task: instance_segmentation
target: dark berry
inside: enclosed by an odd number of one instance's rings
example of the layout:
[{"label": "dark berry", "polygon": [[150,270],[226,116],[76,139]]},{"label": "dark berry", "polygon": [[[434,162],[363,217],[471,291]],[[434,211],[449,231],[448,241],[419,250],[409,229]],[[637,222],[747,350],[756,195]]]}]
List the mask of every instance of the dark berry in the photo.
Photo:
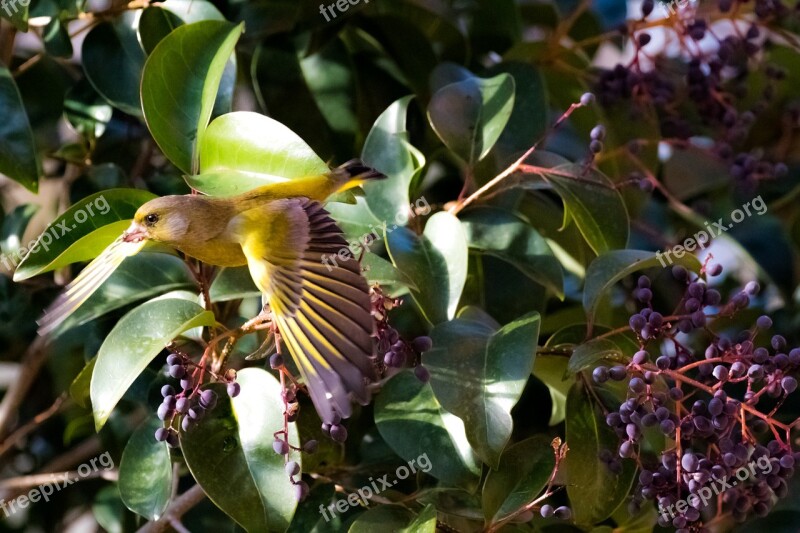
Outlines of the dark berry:
[{"label": "dark berry", "polygon": [[281,368],[284,364],[283,358],[281,354],[275,353],[270,356],[269,362],[271,369],[276,369]]},{"label": "dark berry", "polygon": [[289,453],[289,446],[287,442],[283,440],[276,439],[273,443],[273,449],[275,453],[281,455],[285,455]]},{"label": "dark berry", "polygon": [[299,464],[295,461],[290,461],[285,464],[285,471],[288,476],[292,476],[296,475],[300,472],[300,468]]},{"label": "dark berry", "polygon": [[432,339],[427,336],[421,336],[416,338],[412,342],[412,347],[415,351],[419,353],[423,353],[428,351],[432,349],[433,345]]},{"label": "dark berry", "polygon": [[333,440],[338,442],[342,442],[346,441],[348,434],[346,428],[342,425],[337,424],[331,426],[330,431],[330,435]]},{"label": "dark berry", "polygon": [[240,384],[237,382],[231,382],[226,386],[226,391],[229,397],[234,398],[240,394],[241,390]]},{"label": "dark berry", "polygon": [[426,384],[430,379],[430,373],[427,368],[421,365],[419,365],[414,368],[414,373],[418,380]]}]

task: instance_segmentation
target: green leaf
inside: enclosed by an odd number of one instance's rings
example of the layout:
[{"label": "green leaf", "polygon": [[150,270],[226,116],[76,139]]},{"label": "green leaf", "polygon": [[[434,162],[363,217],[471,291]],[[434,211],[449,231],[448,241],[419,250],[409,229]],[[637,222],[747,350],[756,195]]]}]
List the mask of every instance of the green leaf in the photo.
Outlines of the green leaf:
[{"label": "green leaf", "polygon": [[510,446],[502,455],[498,468],[489,472],[483,487],[483,509],[487,523],[494,523],[507,517],[535,499],[545,487],[555,466],[555,457],[550,438],[544,435],[537,435]]},{"label": "green leaf", "polygon": [[120,498],[117,486],[113,485],[109,485],[99,490],[95,497],[92,507],[92,514],[99,525],[108,533],[124,533],[125,529],[124,524],[126,512],[125,507]]},{"label": "green leaf", "polygon": [[363,186],[368,205],[373,213],[380,219],[386,221],[395,220],[399,213],[403,213],[407,216],[411,200],[409,196],[409,188],[413,179],[425,164],[425,156],[409,142],[409,134],[406,130],[406,122],[408,107],[414,96],[406,96],[396,101],[387,108],[375,122],[365,142],[362,152],[362,160],[368,165],[384,173],[387,179],[366,183]]},{"label": "green leaf", "polygon": [[696,196],[728,185],[730,181],[730,168],[723,161],[711,152],[693,145],[682,148],[675,147],[671,156],[663,165],[663,184],[675,198],[684,201]]},{"label": "green leaf", "polygon": [[375,421],[381,435],[394,452],[408,462],[426,454],[431,465],[429,474],[446,483],[459,486],[470,487],[475,485],[480,470],[467,439],[463,422],[457,417],[444,410],[435,398],[430,385],[421,383],[410,371],[403,371],[393,377],[386,383],[375,401]]},{"label": "green leaf", "polygon": [[81,407],[86,408],[90,408],[90,388],[91,378],[96,362],[96,356],[89,360],[74,379],[70,385],[69,392],[71,398]]},{"label": "green leaf", "polygon": [[605,338],[596,338],[575,347],[568,363],[567,372],[571,374],[577,373],[588,368],[592,368],[597,365],[600,361],[609,361],[622,364],[627,363],[627,359],[624,357],[622,349],[614,342]]},{"label": "green leaf", "polygon": [[567,395],[575,380],[567,372],[568,358],[566,357],[539,354],[536,358],[533,371],[534,376],[547,386],[551,401],[551,413],[548,425],[553,426],[562,422],[566,415],[566,401]]},{"label": "green leaf", "polygon": [[[639,250],[618,250],[603,254],[594,260],[587,269],[583,296],[583,306],[586,312],[590,330],[593,323],[597,309],[603,295],[616,283],[628,275],[641,270],[666,265],[660,262],[658,253]],[[681,258],[675,258],[675,264],[682,265],[690,270],[698,272],[701,266],[697,258],[690,253]]]},{"label": "green leaf", "polygon": [[73,47],[67,27],[59,17],[52,17],[49,22],[45,25],[42,35],[45,47],[45,51],[52,56],[70,59],[73,55]]},{"label": "green leaf", "polygon": [[156,441],[154,434],[157,428],[162,427],[163,423],[157,417],[151,416],[133,432],[124,449],[119,467],[119,490],[122,500],[130,510],[152,521],[160,518],[168,505],[173,487],[173,472],[169,449],[166,443]]},{"label": "green leaf", "polygon": [[437,91],[432,97],[428,107],[428,118],[434,130],[447,147],[471,166],[485,157],[498,140],[510,117],[514,104],[515,86],[513,76],[504,73],[488,79],[471,78],[445,86]]},{"label": "green leaf", "polygon": [[40,206],[33,204],[22,204],[17,207],[2,220],[2,231],[0,231],[0,250],[3,254],[11,259],[12,263],[15,263],[21,259],[20,249],[23,245],[22,240],[26,229],[30,221],[39,210]]},{"label": "green leaf", "polygon": [[454,318],[466,280],[468,251],[465,232],[461,222],[454,216],[446,212],[438,212],[428,219],[423,235],[419,236],[404,228],[386,227],[387,248],[394,265],[419,289],[412,289],[411,294],[426,320],[434,325]]},{"label": "green leaf", "polygon": [[[293,517],[297,504],[294,488],[284,470],[284,457],[275,453],[272,447],[273,433],[283,428],[284,422],[280,383],[271,374],[260,368],[247,368],[238,372],[237,379],[241,386],[241,394],[230,400],[221,385],[213,386],[220,398],[218,404],[193,428],[186,432],[181,432],[181,445],[187,465],[195,478],[212,501],[221,509],[249,532],[285,531]],[[293,446],[300,446],[296,425],[292,422],[289,426],[289,443]],[[289,459],[301,462],[300,453],[292,452]]]},{"label": "green leaf", "polygon": [[497,468],[502,452],[511,436],[513,425],[511,410],[519,399],[533,368],[540,322],[539,314],[533,312],[495,331],[481,323],[458,319],[437,325],[431,332],[434,348],[422,357],[431,374],[430,383],[437,401],[447,410],[463,420],[468,440],[478,456],[492,468]]},{"label": "green leaf", "polygon": [[103,134],[113,114],[113,109],[106,101],[92,86],[85,78],[70,89],[64,101],[64,114],[68,121],[78,133],[91,139],[95,139]]},{"label": "green leaf", "polygon": [[208,20],[180,26],[160,41],[146,61],[142,74],[141,101],[145,119],[155,141],[167,157],[184,172],[194,174],[199,168],[199,157],[197,144],[209,122],[226,65],[243,30],[243,24],[235,26],[227,22]]},{"label": "green leaf", "polygon": [[212,301],[217,302],[227,301],[254,296],[260,296],[261,292],[255,285],[251,275],[247,266],[241,267],[223,268],[214,279],[210,288],[209,293]]},{"label": "green leaf", "polygon": [[199,149],[201,174],[187,178],[188,183],[197,190],[215,196],[228,196],[238,194],[262,185],[284,181],[296,178],[324,174],[330,171],[327,164],[298,136],[281,123],[263,115],[251,112],[233,112],[216,118],[200,137]]},{"label": "green leaf", "polygon": [[87,34],[82,46],[83,67],[89,80],[94,87],[110,104],[126,113],[136,116],[142,116],[139,93],[142,71],[145,61],[145,55],[137,38],[136,28],[138,24],[139,10],[124,11],[114,22],[102,22],[96,26]]},{"label": "green leaf", "polygon": [[0,123],[0,172],[19,183],[32,192],[38,192],[39,168],[35,143],[29,119],[19,91],[13,77],[6,66],[0,65],[0,107],[4,110],[3,119]]},{"label": "green leaf", "polygon": [[588,526],[602,521],[613,513],[616,508],[624,502],[633,483],[636,467],[632,460],[624,460],[622,473],[618,475],[612,473],[608,467],[599,460],[599,452],[604,449],[615,451],[619,440],[613,430],[607,426],[602,412],[582,383],[577,383],[571,390],[567,398],[566,441],[569,451],[563,464],[567,490],[572,507],[576,523]]},{"label": "green leaf", "polygon": [[108,313],[137,301],[147,299],[176,290],[191,290],[196,287],[196,283],[184,261],[173,255],[144,252],[126,259],[114,272],[81,306],[66,318],[58,330],[64,330],[84,324]]},{"label": "green leaf", "polygon": [[[300,503],[289,527],[286,533],[332,533],[342,530],[342,517],[335,513],[331,517],[329,505],[334,501],[335,491],[334,483],[318,483],[312,488],[308,497]],[[327,509],[324,517],[320,509],[320,505]]]},{"label": "green leaf", "polygon": [[521,218],[504,210],[491,207],[481,207],[468,210],[460,216],[467,235],[469,247],[481,253],[492,255],[510,263],[534,281],[546,287],[563,300],[563,271],[560,263],[553,253],[546,241],[537,231]]},{"label": "green leaf", "polygon": [[380,505],[362,514],[355,519],[348,530],[348,533],[373,533],[378,530],[395,531],[399,532],[404,531],[414,517],[413,513],[405,507],[398,505]]},{"label": "green leaf", "polygon": [[158,43],[173,30],[184,23],[192,23],[207,20],[215,20],[224,21],[225,17],[221,13],[212,3],[205,0],[167,0],[156,5],[151,5],[142,11],[138,27],[139,37],[145,51],[150,54]]},{"label": "green leaf", "polygon": [[74,204],[47,227],[15,271],[14,280],[21,281],[42,273],[76,262],[90,260],[98,255],[125,230],[139,207],[156,196],[147,191],[131,189],[111,189],[91,195]]},{"label": "green leaf", "polygon": [[169,298],[147,302],[127,313],[116,325],[108,335],[99,350],[90,388],[95,424],[98,430],[104,425],[114,407],[137,377],[166,345],[185,331],[201,326],[212,326],[215,322],[214,315],[193,302],[181,299]]},{"label": "green leaf", "polygon": [[620,194],[611,181],[599,171],[577,164],[559,165],[542,175],[549,182],[565,203],[565,218],[568,212],[591,248],[598,254],[615,249],[625,248],[629,235],[629,218],[625,204]]},{"label": "green leaf", "polygon": [[429,504],[423,508],[423,509],[409,525],[404,531],[404,533],[436,533],[437,529],[437,515],[436,506]]}]

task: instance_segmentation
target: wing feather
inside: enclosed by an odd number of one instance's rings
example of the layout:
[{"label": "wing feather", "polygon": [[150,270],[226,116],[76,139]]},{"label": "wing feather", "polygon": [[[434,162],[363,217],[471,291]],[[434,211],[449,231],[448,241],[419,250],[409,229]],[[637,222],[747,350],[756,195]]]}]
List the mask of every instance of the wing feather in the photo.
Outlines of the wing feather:
[{"label": "wing feather", "polygon": [[37,322],[39,326],[38,333],[44,335],[53,331],[70,315],[79,307],[106,281],[125,258],[139,252],[146,242],[125,242],[121,236],[114,241],[98,256],[76,277],[46,310],[44,315]]},{"label": "wing feather", "polygon": [[357,261],[342,261],[330,270],[323,262],[323,254],[334,254],[348,245],[336,223],[319,203],[303,198],[292,198],[272,202],[243,213],[235,225],[254,280],[264,293],[274,315],[278,329],[306,384],[316,408],[323,420],[330,422],[336,414],[344,418],[351,414],[350,394],[363,404],[369,401],[366,381],[374,378],[374,322],[372,317],[368,286]]}]

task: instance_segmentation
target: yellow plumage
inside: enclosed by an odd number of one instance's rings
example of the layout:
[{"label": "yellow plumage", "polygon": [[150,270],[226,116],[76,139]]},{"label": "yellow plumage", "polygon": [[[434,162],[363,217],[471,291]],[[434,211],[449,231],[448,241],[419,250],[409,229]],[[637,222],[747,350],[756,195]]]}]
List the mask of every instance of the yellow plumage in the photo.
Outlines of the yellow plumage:
[{"label": "yellow plumage", "polygon": [[373,328],[367,284],[356,261],[343,262],[331,271],[323,264],[323,255],[335,254],[347,245],[341,231],[320,203],[332,194],[383,176],[353,160],[327,174],[267,185],[232,198],[215,198],[197,195],[169,196],[147,202],[137,212],[131,227],[89,265],[51,306],[40,321],[40,334],[52,331],[99,287],[125,258],[139,252],[148,240],[167,244],[190,256],[209,264],[228,267],[246,265],[270,309],[279,332],[302,374],[320,416],[329,423],[337,414],[345,419],[351,414],[350,394],[363,403],[369,400],[364,378],[373,378]]}]

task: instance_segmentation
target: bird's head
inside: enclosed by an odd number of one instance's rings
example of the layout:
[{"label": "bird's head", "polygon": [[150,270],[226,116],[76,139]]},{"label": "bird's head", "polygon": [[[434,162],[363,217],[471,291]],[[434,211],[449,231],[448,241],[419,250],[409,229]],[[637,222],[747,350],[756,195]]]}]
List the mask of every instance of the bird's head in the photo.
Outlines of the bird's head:
[{"label": "bird's head", "polygon": [[135,214],[132,223],[123,235],[123,240],[127,242],[138,242],[147,239],[169,244],[178,242],[184,238],[189,226],[188,215],[191,211],[187,211],[188,206],[183,205],[183,196],[168,196],[149,201],[140,207]]}]

